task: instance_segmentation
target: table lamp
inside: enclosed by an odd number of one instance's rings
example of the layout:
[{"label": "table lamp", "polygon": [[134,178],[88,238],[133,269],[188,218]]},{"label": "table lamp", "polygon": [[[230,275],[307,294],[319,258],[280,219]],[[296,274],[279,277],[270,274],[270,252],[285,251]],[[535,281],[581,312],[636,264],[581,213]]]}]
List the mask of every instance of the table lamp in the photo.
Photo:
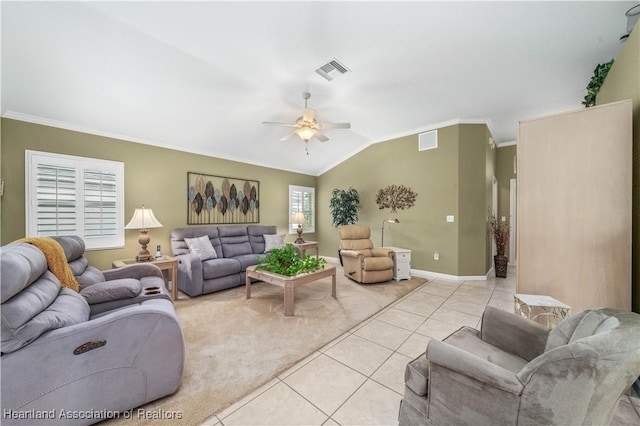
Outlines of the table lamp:
[{"label": "table lamp", "polygon": [[304,224],[305,220],[304,213],[300,211],[297,212],[293,214],[292,223],[296,224],[297,222],[298,226],[297,231],[298,237],[295,241],[295,243],[300,244],[305,242],[302,236],[303,229],[302,226]]},{"label": "table lamp", "polygon": [[159,228],[163,226],[155,217],[151,209],[147,209],[143,206],[139,209],[135,209],[134,215],[130,221],[125,227],[125,229],[138,229],[141,231],[137,242],[141,245],[141,249],[136,257],[136,261],[143,262],[154,260],[155,257],[147,250],[147,246],[151,240],[148,234],[148,228]]}]

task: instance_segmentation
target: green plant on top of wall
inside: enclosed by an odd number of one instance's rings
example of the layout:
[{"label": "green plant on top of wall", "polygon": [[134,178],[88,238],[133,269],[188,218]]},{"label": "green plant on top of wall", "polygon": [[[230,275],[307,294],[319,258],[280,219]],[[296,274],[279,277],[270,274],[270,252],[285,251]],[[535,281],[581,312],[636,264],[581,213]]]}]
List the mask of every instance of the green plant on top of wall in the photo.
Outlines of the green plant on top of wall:
[{"label": "green plant on top of wall", "polygon": [[612,59],[608,62],[603,64],[598,64],[594,70],[593,75],[586,88],[587,94],[584,99],[582,103],[586,107],[590,107],[595,105],[596,101],[596,97],[606,77],[614,62],[614,59]]}]

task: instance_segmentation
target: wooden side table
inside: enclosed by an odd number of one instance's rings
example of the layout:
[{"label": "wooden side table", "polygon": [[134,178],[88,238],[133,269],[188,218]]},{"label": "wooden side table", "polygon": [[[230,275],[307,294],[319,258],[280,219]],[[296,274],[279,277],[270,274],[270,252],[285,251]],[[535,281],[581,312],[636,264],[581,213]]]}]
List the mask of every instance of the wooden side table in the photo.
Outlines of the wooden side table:
[{"label": "wooden side table", "polygon": [[[176,259],[170,256],[162,256],[161,259],[154,260],[147,262],[137,262],[135,258],[131,259],[115,260],[111,263],[113,268],[118,268],[133,264],[142,263],[149,263],[157,266],[163,271],[163,275],[165,282],[165,286],[168,290],[171,289],[172,298],[174,301],[178,299],[177,276],[178,268]],[[167,278],[164,275],[164,271],[168,271],[171,270],[171,286],[169,286]]]},{"label": "wooden side table", "polygon": [[314,249],[315,249],[316,258],[318,259],[319,255],[318,242],[312,241],[307,241],[303,243],[292,243],[296,248],[298,252],[301,257],[305,254],[307,250]]}]

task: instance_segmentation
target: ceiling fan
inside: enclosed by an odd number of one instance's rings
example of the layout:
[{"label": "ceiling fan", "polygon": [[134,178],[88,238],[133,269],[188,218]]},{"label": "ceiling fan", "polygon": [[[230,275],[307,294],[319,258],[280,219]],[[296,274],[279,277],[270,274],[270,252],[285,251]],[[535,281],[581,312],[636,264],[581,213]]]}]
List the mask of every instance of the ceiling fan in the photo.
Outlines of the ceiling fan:
[{"label": "ceiling fan", "polygon": [[305,108],[302,116],[297,118],[294,124],[267,121],[263,121],[263,124],[273,125],[277,125],[295,128],[296,129],[292,133],[281,139],[281,141],[285,140],[296,134],[307,144],[312,138],[316,138],[321,142],[325,142],[330,139],[319,131],[323,129],[350,129],[351,127],[350,123],[319,123],[315,118],[315,111],[307,107],[307,101],[311,95],[309,92],[305,92],[301,95],[305,101]]}]

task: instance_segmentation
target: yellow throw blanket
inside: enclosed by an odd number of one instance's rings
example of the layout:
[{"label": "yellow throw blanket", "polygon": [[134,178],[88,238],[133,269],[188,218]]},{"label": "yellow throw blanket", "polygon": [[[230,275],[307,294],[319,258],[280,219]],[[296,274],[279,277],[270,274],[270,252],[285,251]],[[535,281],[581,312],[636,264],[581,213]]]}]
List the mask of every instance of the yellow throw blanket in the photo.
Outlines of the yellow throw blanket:
[{"label": "yellow throw blanket", "polygon": [[15,242],[22,242],[32,244],[42,251],[45,256],[48,265],[48,269],[57,277],[63,286],[78,292],[80,287],[66,259],[62,246],[54,239],[46,237],[33,237],[29,238],[25,238],[14,241]]}]

